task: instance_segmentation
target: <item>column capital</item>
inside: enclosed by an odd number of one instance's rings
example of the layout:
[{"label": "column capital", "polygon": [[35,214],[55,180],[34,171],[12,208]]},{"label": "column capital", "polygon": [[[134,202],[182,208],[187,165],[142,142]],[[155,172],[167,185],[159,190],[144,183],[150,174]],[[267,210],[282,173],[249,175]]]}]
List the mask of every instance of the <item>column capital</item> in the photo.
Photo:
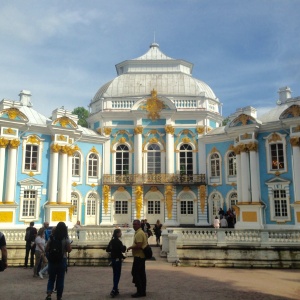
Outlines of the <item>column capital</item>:
[{"label": "column capital", "polygon": [[10,140],[9,143],[9,147],[13,149],[17,149],[20,144],[20,140],[14,139],[15,140]]},{"label": "column capital", "polygon": [[246,145],[249,151],[252,151],[257,152],[258,150],[258,144],[255,142],[251,142]]},{"label": "column capital", "polygon": [[173,126],[169,124],[170,125],[166,125],[165,128],[166,133],[173,135],[174,135],[175,130]]},{"label": "column capital", "polygon": [[0,138],[0,148],[6,148],[9,143],[9,140],[4,138]]},{"label": "column capital", "polygon": [[300,146],[300,138],[298,137],[291,137],[290,139],[290,143],[292,147],[295,147]]},{"label": "column capital", "polygon": [[134,134],[139,135],[137,134],[142,134],[143,132],[143,126],[139,125],[140,126],[136,126],[134,129]]},{"label": "column capital", "polygon": [[61,147],[60,145],[56,144],[52,144],[51,147],[50,147],[53,153],[58,153],[60,151]]}]

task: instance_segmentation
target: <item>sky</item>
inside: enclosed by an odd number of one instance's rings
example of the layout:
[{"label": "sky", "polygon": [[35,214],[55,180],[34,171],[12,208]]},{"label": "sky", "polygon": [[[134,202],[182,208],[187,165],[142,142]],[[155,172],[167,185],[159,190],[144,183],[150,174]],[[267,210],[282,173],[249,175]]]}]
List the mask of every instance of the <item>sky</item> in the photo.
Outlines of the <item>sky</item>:
[{"label": "sky", "polygon": [[31,91],[33,108],[49,118],[53,110],[63,105],[65,109],[72,110],[76,107],[82,106],[88,109],[88,105],[100,87],[117,76],[115,65],[125,60],[136,58],[147,52],[151,43],[155,40],[159,45],[162,52],[173,58],[186,60],[194,64],[193,77],[202,80],[210,86],[222,104],[222,113],[225,118],[239,108],[250,105],[258,109],[258,113],[262,114],[276,105],[279,87],[290,86],[293,97],[300,96],[300,0],[109,0],[54,0],[50,1],[40,0],[0,0],[0,100],[4,99],[19,100],[19,94],[22,89]]}]

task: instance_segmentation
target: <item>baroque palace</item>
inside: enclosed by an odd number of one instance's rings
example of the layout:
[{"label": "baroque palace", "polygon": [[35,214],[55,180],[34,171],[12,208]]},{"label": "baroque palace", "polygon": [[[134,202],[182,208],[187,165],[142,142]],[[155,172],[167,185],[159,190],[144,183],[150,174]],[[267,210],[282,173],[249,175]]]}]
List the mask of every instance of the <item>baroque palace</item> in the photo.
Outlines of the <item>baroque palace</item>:
[{"label": "baroque palace", "polygon": [[192,77],[193,64],[184,60],[170,58],[160,51],[158,44],[153,43],[145,54],[135,59],[124,61],[116,65],[117,77],[101,87],[90,103],[89,129],[81,127],[76,116],[63,109],[55,109],[50,120],[33,109],[30,92],[22,89],[19,101],[4,99],[0,102],[0,222],[3,228],[24,228],[31,220],[40,225],[47,220],[53,225],[62,220],[71,226],[79,219],[82,225],[112,226],[118,224],[131,223],[134,218],[147,218],[152,225],[158,219],[166,226],[190,226],[208,227],[212,225],[219,208],[235,210],[237,220],[235,227],[241,229],[300,229],[300,97],[293,98],[289,87],[279,88],[279,99],[274,99],[274,108],[258,119],[254,108],[250,106],[240,109],[230,116],[227,125],[222,127],[221,103],[208,85],[202,81]]}]

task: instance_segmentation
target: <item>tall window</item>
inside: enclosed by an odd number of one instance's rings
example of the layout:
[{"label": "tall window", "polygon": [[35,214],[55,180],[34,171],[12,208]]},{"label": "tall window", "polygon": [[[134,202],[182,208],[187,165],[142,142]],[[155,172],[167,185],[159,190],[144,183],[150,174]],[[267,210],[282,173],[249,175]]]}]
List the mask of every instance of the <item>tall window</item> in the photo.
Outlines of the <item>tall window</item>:
[{"label": "tall window", "polygon": [[287,217],[288,215],[287,201],[286,192],[283,188],[282,190],[274,190],[274,216],[277,217]]},{"label": "tall window", "polygon": [[271,155],[271,169],[274,170],[278,170],[283,169],[285,168],[284,163],[284,157],[283,144],[281,143],[275,143],[277,144],[272,144],[270,145]]},{"label": "tall window", "polygon": [[80,154],[77,152],[75,152],[72,158],[72,176],[80,176]]},{"label": "tall window", "polygon": [[87,216],[95,216],[96,214],[96,198],[95,194],[91,193],[88,197],[87,202]]},{"label": "tall window", "polygon": [[38,169],[37,162],[38,164],[38,146],[36,145],[26,145],[25,158],[25,170],[30,171],[37,171]]},{"label": "tall window", "polygon": [[237,203],[237,193],[235,192],[231,194],[229,198],[230,203],[228,204],[230,204],[230,208],[236,205]]},{"label": "tall window", "polygon": [[129,174],[129,148],[125,145],[119,145],[116,150],[116,174],[121,175],[125,175]]},{"label": "tall window", "polygon": [[184,144],[180,146],[180,174],[183,175],[192,175],[193,173],[193,155],[192,148],[191,146],[187,144]]},{"label": "tall window", "polygon": [[231,176],[235,176],[237,175],[236,166],[236,154],[234,152],[230,152],[228,156],[228,175]]},{"label": "tall window", "polygon": [[71,203],[73,207],[73,216],[77,216],[78,206],[78,195],[76,193],[72,193],[71,196]]},{"label": "tall window", "polygon": [[152,200],[148,201],[148,212],[146,213],[151,214],[159,214],[161,213],[160,206],[160,201],[150,201]]},{"label": "tall window", "polygon": [[121,201],[117,200],[116,202],[115,200],[115,213],[118,214],[128,214],[128,201]]},{"label": "tall window", "polygon": [[32,190],[24,190],[23,208],[22,211],[22,217],[33,217],[35,216],[36,202],[36,191]]},{"label": "tall window", "polygon": [[98,175],[98,158],[96,154],[93,153],[89,155],[88,160],[88,176],[91,177],[97,177]]},{"label": "tall window", "polygon": [[151,144],[148,146],[147,161],[147,173],[152,174],[157,174],[161,173],[161,156],[160,147],[156,144]]},{"label": "tall window", "polygon": [[182,201],[180,202],[181,204],[181,214],[189,214],[189,215],[193,214],[193,201]]},{"label": "tall window", "polygon": [[219,177],[220,175],[220,158],[218,154],[216,153],[215,153],[211,155],[210,160],[211,166],[210,164],[211,170],[211,176],[214,177]]}]

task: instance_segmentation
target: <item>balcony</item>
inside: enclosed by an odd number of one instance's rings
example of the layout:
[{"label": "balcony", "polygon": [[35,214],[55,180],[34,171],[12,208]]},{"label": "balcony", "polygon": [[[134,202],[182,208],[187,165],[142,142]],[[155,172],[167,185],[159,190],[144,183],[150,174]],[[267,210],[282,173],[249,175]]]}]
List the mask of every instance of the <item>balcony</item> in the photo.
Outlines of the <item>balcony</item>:
[{"label": "balcony", "polygon": [[107,174],[103,174],[103,184],[108,185],[120,185],[143,184],[162,184],[185,185],[199,185],[206,184],[205,174],[182,175],[180,174],[131,174],[123,175],[115,174],[111,175]]}]

